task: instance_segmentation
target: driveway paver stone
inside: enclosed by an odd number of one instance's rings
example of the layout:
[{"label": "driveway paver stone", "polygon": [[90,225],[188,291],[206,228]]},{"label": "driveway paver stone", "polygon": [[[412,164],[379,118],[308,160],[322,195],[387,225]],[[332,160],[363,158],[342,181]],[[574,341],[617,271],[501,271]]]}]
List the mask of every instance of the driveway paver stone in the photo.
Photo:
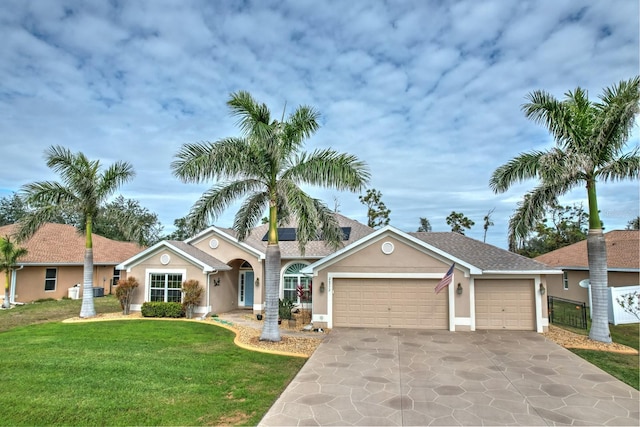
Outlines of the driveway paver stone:
[{"label": "driveway paver stone", "polygon": [[639,426],[639,392],[537,333],[516,331],[489,331],[461,332],[350,328],[337,328],[329,334],[261,421],[261,426],[310,425],[623,425]]}]

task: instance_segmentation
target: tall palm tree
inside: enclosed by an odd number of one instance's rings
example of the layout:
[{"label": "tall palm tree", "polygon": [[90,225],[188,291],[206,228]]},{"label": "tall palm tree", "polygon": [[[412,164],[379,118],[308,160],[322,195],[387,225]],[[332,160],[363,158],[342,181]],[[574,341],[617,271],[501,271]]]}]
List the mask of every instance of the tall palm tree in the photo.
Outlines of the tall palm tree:
[{"label": "tall palm tree", "polygon": [[11,241],[9,236],[4,237],[0,237],[0,271],[5,271],[6,278],[5,285],[4,299],[2,307],[5,308],[10,308],[10,286],[11,274],[16,266],[17,260],[27,254],[27,249],[25,248],[18,247]]},{"label": "tall palm tree", "polygon": [[213,143],[208,142],[185,144],[178,152],[172,166],[174,174],[185,182],[221,181],[204,193],[191,209],[188,219],[193,229],[203,229],[237,199],[245,198],[235,217],[233,226],[240,240],[244,239],[268,209],[268,240],[265,271],[265,320],[260,339],[266,341],[281,341],[277,322],[278,310],[280,255],[277,230],[278,224],[297,218],[297,236],[302,253],[307,242],[320,234],[335,247],[341,244],[342,232],[333,213],[323,202],[308,195],[299,187],[304,184],[315,185],[359,192],[369,180],[368,167],[352,155],[342,154],[330,149],[316,150],[311,153],[302,152],[303,142],[318,129],[318,113],[310,107],[300,105],[287,119],[275,120],[266,105],[257,102],[248,92],[241,91],[231,94],[228,105],[233,115],[237,117],[242,136],[225,138]]},{"label": "tall palm tree", "polygon": [[506,191],[512,184],[531,178],[539,178],[540,184],[527,194],[510,220],[509,227],[510,243],[522,241],[538,220],[544,216],[544,209],[556,203],[557,198],[579,185],[586,185],[589,213],[589,228],[587,240],[589,271],[592,296],[592,325],[589,335],[591,339],[611,343],[607,310],[607,271],[606,248],[597,201],[596,184],[599,179],[603,182],[639,178],[640,158],[638,147],[629,152],[623,152],[635,122],[639,109],[639,77],[634,77],[604,90],[599,102],[589,101],[587,92],[580,88],[567,92],[561,102],[545,91],[534,91],[527,96],[529,101],[521,107],[527,117],[547,127],[555,141],[555,146],[547,151],[535,151],[521,154],[495,170],[490,180],[490,186],[496,193]]},{"label": "tall palm tree", "polygon": [[126,162],[116,162],[102,171],[99,160],[91,161],[81,152],[75,154],[62,146],[52,146],[46,150],[45,155],[48,166],[60,175],[62,182],[46,181],[36,182],[22,186],[26,202],[34,209],[20,221],[19,238],[24,239],[34,234],[40,226],[50,221],[62,212],[73,212],[81,217],[79,229],[85,234],[85,248],[83,272],[83,298],[80,317],[92,317],[96,315],[93,300],[93,261],[92,234],[93,222],[106,200],[123,184],[133,178],[135,174],[131,165]]}]

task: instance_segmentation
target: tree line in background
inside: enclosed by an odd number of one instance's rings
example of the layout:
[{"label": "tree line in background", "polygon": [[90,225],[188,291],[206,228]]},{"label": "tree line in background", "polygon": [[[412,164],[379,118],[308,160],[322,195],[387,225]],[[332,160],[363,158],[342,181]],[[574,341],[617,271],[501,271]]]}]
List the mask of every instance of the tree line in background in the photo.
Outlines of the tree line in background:
[{"label": "tree line in background", "polygon": [[[156,214],[141,206],[137,200],[124,198],[120,195],[111,201],[99,207],[99,213],[93,221],[93,233],[113,240],[134,242],[142,246],[150,246],[167,237],[162,234],[163,228]],[[41,207],[37,202],[29,206],[17,192],[11,195],[0,198],[0,226],[19,222]],[[63,206],[49,218],[49,222],[71,225],[82,230],[82,215],[70,205]]]}]

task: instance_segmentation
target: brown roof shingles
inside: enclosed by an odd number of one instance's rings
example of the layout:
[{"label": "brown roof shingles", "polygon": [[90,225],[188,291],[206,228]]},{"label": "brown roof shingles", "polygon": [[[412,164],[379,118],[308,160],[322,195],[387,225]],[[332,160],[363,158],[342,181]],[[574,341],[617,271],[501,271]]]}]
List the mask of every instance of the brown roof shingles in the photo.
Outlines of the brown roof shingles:
[{"label": "brown roof shingles", "polygon": [[[50,223],[46,223],[30,238],[24,242],[19,243],[18,246],[26,248],[29,252],[26,256],[19,259],[19,263],[30,264],[44,264],[48,265],[61,264],[75,264],[82,265],[84,261],[85,243],[85,237],[78,232],[76,228],[70,225]],[[116,241],[94,234],[92,236],[94,265],[116,265],[140,252],[143,248],[134,243]],[[14,238],[18,228],[17,223],[0,227],[0,236],[9,236]]]},{"label": "brown roof shingles", "polygon": [[[604,234],[606,243],[607,253],[607,268],[626,269],[631,269],[636,270],[640,269],[640,230],[614,230]],[[565,267],[588,268],[587,245],[587,241],[584,240],[576,243],[539,256],[535,258],[538,261],[557,267]]]}]

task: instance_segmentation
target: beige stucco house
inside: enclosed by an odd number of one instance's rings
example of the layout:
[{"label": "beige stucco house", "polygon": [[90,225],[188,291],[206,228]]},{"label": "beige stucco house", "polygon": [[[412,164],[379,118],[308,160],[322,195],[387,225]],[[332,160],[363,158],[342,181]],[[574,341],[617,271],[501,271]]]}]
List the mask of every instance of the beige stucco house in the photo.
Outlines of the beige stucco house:
[{"label": "beige stucco house", "polygon": [[[83,270],[85,242],[84,235],[78,233],[77,229],[71,225],[48,223],[42,226],[31,238],[16,245],[26,248],[28,252],[26,256],[18,259],[17,268],[10,277],[11,303],[25,303],[47,298],[60,299],[69,295],[69,288],[83,283]],[[120,277],[120,270],[115,269],[116,265],[144,249],[135,243],[114,241],[93,233],[94,283],[92,285],[104,294],[109,294]],[[18,227],[16,223],[0,227],[0,236],[10,236],[14,242]],[[4,289],[6,279],[4,272],[0,277],[0,283]],[[78,297],[82,297],[82,287],[80,287]],[[4,299],[4,291],[0,297]]]},{"label": "beige stucco house", "polygon": [[[556,297],[582,302],[589,306],[589,299],[588,288],[580,286],[580,282],[589,278],[587,250],[587,241],[584,240],[576,243],[536,257],[535,260],[554,267],[563,271],[563,276],[554,276],[549,282],[549,295]],[[608,287],[632,286],[640,284],[640,230],[614,230],[604,234],[606,245],[607,255]]]},{"label": "beige stucco house", "polygon": [[[294,226],[278,229],[282,259],[280,274],[280,297],[294,299],[297,304],[311,305],[313,326],[330,328],[341,327],[414,328],[471,331],[485,329],[504,329],[544,331],[548,325],[545,291],[549,277],[563,274],[561,270],[455,233],[406,233],[390,226],[375,230],[341,215],[337,215],[344,237],[343,247],[335,252],[321,241],[308,242],[303,255],[299,249]],[[205,289],[200,305],[196,310],[201,316],[243,308],[257,314],[264,309],[264,277],[267,224],[255,228],[244,241],[239,241],[232,230],[212,227],[183,242],[164,241],[139,253],[117,266],[140,281],[141,285],[136,291],[131,310],[139,310],[145,301],[181,301],[180,286],[184,280],[197,279]],[[433,289],[453,264],[455,268],[451,285],[436,295]],[[298,286],[312,291],[312,304],[299,300],[296,290]]]}]

